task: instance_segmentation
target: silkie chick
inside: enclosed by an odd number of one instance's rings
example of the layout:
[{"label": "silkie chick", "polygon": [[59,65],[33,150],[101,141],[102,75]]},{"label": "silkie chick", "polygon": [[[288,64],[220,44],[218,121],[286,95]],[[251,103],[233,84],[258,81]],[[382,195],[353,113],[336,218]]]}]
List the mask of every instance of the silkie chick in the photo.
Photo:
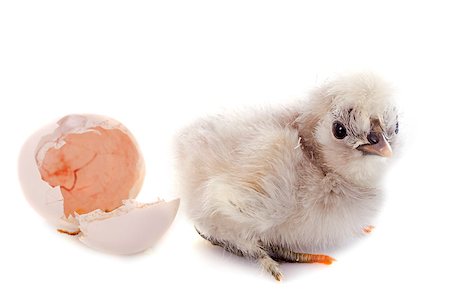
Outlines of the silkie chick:
[{"label": "silkie chick", "polygon": [[330,264],[334,259],[329,256],[311,253],[335,247],[368,229],[380,205],[380,182],[392,154],[396,149],[399,127],[397,110],[391,98],[390,86],[375,75],[365,73],[342,76],[312,91],[307,100],[284,108],[255,110],[227,115],[220,115],[200,120],[182,131],[176,140],[178,179],[184,205],[197,230],[202,237],[232,253],[255,260],[278,281],[282,276],[278,262],[321,263]]}]

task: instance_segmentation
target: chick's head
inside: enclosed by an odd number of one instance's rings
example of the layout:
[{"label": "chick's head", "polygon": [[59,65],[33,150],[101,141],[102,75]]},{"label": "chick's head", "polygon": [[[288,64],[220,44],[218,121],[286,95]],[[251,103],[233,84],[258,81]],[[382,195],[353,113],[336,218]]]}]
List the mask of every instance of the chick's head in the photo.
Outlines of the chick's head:
[{"label": "chick's head", "polygon": [[378,181],[390,159],[395,153],[399,130],[398,112],[391,97],[391,89],[389,85],[379,78],[372,74],[359,74],[342,77],[319,89],[315,105],[319,117],[314,132],[314,138],[320,149],[324,165],[343,176],[359,184],[372,185]]}]

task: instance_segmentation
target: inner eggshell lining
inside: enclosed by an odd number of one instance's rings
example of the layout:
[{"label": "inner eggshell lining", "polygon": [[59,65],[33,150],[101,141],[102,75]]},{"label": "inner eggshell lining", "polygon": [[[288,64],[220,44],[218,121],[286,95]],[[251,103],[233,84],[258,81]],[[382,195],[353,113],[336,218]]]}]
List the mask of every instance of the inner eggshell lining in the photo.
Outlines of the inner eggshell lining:
[{"label": "inner eggshell lining", "polygon": [[82,133],[71,133],[64,136],[63,146],[50,148],[45,154],[44,158],[39,166],[39,171],[43,180],[53,187],[60,186],[61,192],[64,199],[64,212],[65,216],[88,213],[94,210],[99,209],[106,212],[114,210],[122,205],[122,201],[131,198],[133,188],[140,178],[139,167],[139,152],[132,139],[126,133],[119,129],[107,129],[97,126]]}]

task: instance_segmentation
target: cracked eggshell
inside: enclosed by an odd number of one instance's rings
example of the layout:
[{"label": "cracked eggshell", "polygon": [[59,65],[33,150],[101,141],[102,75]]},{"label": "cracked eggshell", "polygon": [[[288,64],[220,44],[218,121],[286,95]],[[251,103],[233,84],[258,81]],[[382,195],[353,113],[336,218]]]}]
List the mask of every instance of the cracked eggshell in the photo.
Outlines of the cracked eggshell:
[{"label": "cracked eggshell", "polygon": [[137,144],[131,133],[120,123],[110,118],[96,115],[68,115],[57,122],[44,127],[29,138],[23,147],[19,159],[19,176],[23,190],[28,201],[42,216],[64,233],[77,235],[80,241],[92,248],[116,254],[132,254],[140,252],[154,245],[170,226],[176,215],[179,204],[179,198],[168,202],[160,201],[148,204],[139,203],[134,200],[141,188],[145,172],[143,159]]},{"label": "cracked eggshell", "polygon": [[57,122],[46,126],[39,130],[28,139],[22,148],[19,160],[19,176],[24,193],[27,199],[37,212],[50,222],[54,226],[72,231],[78,228],[78,224],[74,218],[74,214],[85,214],[97,209],[111,211],[121,206],[123,200],[136,197],[142,185],[145,172],[144,162],[136,141],[132,135],[122,124],[115,120],[107,117],[96,115],[68,115]]},{"label": "cracked eggshell", "polygon": [[98,210],[82,215],[77,215],[76,219],[79,223],[81,233],[79,237],[80,241],[92,248],[116,254],[127,255],[142,252],[155,244],[167,230],[175,218],[179,205],[179,199],[175,199],[167,202],[161,201],[149,204],[144,204],[131,200],[124,201],[124,205],[110,212],[106,212]]}]

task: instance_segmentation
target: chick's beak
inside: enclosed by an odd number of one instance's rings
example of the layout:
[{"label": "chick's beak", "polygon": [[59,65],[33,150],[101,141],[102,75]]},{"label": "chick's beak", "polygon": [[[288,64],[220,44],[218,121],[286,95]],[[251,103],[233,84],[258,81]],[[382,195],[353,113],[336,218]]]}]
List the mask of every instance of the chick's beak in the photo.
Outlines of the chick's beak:
[{"label": "chick's beak", "polygon": [[369,133],[367,137],[369,143],[358,146],[357,149],[361,151],[366,154],[373,154],[378,155],[384,157],[391,157],[392,155],[392,151],[391,147],[389,143],[386,139],[384,135],[381,131],[376,130]]}]

